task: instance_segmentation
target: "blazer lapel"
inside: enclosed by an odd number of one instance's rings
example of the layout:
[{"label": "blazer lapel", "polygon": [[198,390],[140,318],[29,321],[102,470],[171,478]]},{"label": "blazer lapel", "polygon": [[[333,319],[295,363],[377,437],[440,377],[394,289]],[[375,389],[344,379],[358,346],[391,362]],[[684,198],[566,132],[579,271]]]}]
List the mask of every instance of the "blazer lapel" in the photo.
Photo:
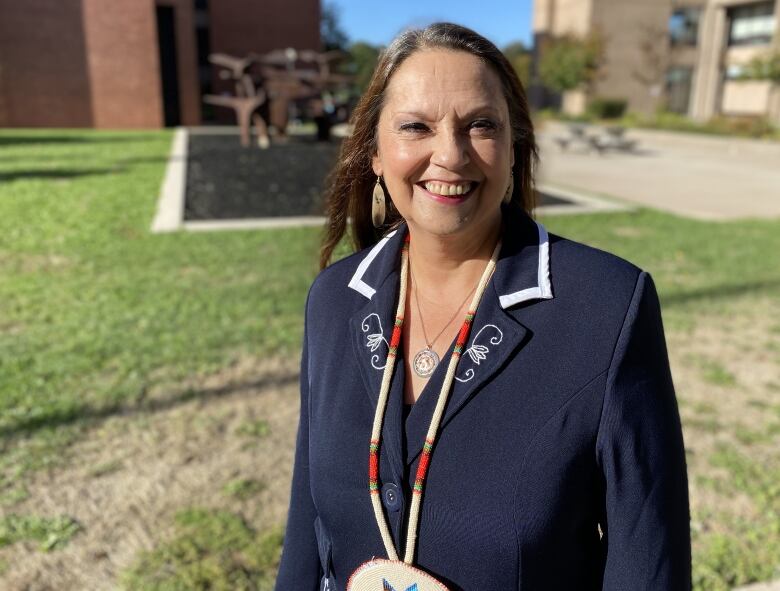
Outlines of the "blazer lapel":
[{"label": "blazer lapel", "polygon": [[[466,349],[461,356],[440,427],[441,432],[452,419],[508,361],[510,357],[525,345],[532,337],[532,333],[516,319],[511,309],[530,302],[552,298],[549,270],[549,242],[545,229],[525,214],[517,219],[506,221],[501,252],[493,278],[480,303],[473,322]],[[410,465],[421,452],[430,422],[452,353],[454,341],[411,411],[405,427],[407,440],[406,461]]]},{"label": "blazer lapel", "polygon": [[[400,250],[407,229],[402,225],[397,231],[389,235],[369,252],[360,264],[348,285],[369,299],[350,319],[350,330],[351,348],[370,403],[371,417],[376,410],[397,308],[400,273]],[[380,463],[382,473],[389,469],[396,481],[400,481],[403,467],[402,455],[401,406],[403,394],[403,364],[400,354],[395,364],[387,406],[383,423]]]}]

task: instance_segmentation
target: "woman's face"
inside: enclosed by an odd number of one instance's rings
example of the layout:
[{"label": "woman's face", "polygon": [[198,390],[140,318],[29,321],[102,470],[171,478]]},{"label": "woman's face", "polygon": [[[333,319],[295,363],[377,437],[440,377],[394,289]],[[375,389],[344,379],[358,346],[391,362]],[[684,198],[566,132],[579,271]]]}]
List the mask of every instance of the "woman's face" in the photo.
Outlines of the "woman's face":
[{"label": "woman's face", "polygon": [[406,59],[393,74],[387,86],[377,131],[378,150],[372,161],[375,174],[382,176],[393,202],[413,233],[420,231],[438,236],[459,235],[478,239],[494,231],[500,218],[500,205],[507,188],[514,158],[508,109],[499,77],[491,67],[467,52],[433,49],[418,51]]}]

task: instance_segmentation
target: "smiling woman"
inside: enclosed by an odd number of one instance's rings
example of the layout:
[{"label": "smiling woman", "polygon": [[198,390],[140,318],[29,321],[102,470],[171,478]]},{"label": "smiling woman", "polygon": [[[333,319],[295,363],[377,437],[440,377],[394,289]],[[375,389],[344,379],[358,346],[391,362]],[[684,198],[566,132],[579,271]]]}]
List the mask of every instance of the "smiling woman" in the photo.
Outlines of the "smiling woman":
[{"label": "smiling woman", "polygon": [[[553,235],[532,218],[536,146],[524,91],[511,66],[494,45],[473,31],[453,24],[440,23],[401,34],[386,50],[353,116],[354,132],[345,142],[328,196],[329,222],[321,256],[322,270],[308,294],[301,372],[301,410],[289,515],[277,589],[415,590],[687,590],[691,584],[689,514],[685,454],[656,292],[649,274],[617,257]],[[333,250],[349,229],[357,253],[329,266]]]},{"label": "smiling woman", "polygon": [[[458,179],[445,165],[454,150],[456,160],[467,158],[469,174],[486,177],[483,166],[498,167],[497,158],[505,160],[487,190],[503,196],[513,172],[513,186],[507,199],[508,207],[516,212],[531,211],[535,203],[533,182],[537,159],[537,150],[525,93],[513,67],[491,42],[470,30],[451,24],[439,23],[422,30],[410,30],[396,38],[382,55],[367,89],[353,113],[354,132],[345,140],[341,156],[331,176],[331,185],[327,195],[329,223],[321,254],[321,267],[327,266],[334,250],[348,230],[356,250],[371,246],[406,219],[397,208],[404,195],[396,195],[398,177],[391,171],[383,172],[382,155],[389,159],[386,165],[415,166],[419,169],[399,171],[411,183],[411,175],[418,175],[414,182]],[[371,224],[369,196],[378,177],[384,176],[380,181],[389,194],[387,217],[377,228]],[[437,147],[436,162],[426,165],[421,160]],[[487,164],[481,160],[493,152],[493,160]],[[457,173],[467,167],[456,162]],[[393,153],[397,145],[403,152]],[[348,219],[355,220],[349,228]]]},{"label": "smiling woman", "polygon": [[[441,49],[432,49],[411,55],[397,70],[387,86],[384,104],[377,128],[377,151],[372,160],[373,173],[383,178],[394,205],[415,235],[428,234],[439,237],[457,235],[458,241],[478,239],[481,243],[487,235],[497,237],[501,218],[499,205],[507,189],[514,160],[507,102],[503,97],[499,76],[478,58],[468,53]],[[420,240],[416,240],[410,250],[416,251]]]}]

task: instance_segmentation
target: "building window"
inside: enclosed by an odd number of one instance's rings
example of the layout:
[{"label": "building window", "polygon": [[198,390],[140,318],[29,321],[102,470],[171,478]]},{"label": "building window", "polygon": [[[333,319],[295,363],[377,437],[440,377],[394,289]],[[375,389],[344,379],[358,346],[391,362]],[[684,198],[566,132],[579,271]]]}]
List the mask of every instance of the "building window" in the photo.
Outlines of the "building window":
[{"label": "building window", "polygon": [[669,33],[672,46],[695,46],[697,43],[699,22],[701,11],[700,7],[688,7],[675,10],[672,14],[669,21]]},{"label": "building window", "polygon": [[726,67],[724,75],[724,80],[741,80],[745,72],[745,66],[738,64],[731,64]]},{"label": "building window", "polygon": [[775,29],[774,2],[769,1],[735,7],[727,11],[730,22],[729,37],[729,45],[743,45],[766,44],[770,43]]},{"label": "building window", "polygon": [[666,109],[672,112],[687,115],[688,111],[691,91],[693,70],[689,67],[672,67],[667,71],[666,82]]}]

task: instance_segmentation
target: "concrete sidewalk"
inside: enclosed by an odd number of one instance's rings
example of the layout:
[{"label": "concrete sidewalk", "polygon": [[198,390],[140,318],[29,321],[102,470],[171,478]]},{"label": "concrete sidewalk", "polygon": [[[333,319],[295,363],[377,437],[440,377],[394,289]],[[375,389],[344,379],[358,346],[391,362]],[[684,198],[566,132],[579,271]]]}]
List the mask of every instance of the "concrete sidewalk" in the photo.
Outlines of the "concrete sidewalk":
[{"label": "concrete sidewalk", "polygon": [[[780,142],[718,137],[695,134],[633,129],[626,130],[626,138],[639,141],[634,153],[608,152],[602,155],[572,148],[563,152],[553,140],[557,137],[567,137],[567,125],[556,122],[547,122],[537,131],[541,157],[540,183],[583,191],[699,219],[714,220],[759,217],[780,217]],[[600,131],[594,126],[590,133]]]}]

